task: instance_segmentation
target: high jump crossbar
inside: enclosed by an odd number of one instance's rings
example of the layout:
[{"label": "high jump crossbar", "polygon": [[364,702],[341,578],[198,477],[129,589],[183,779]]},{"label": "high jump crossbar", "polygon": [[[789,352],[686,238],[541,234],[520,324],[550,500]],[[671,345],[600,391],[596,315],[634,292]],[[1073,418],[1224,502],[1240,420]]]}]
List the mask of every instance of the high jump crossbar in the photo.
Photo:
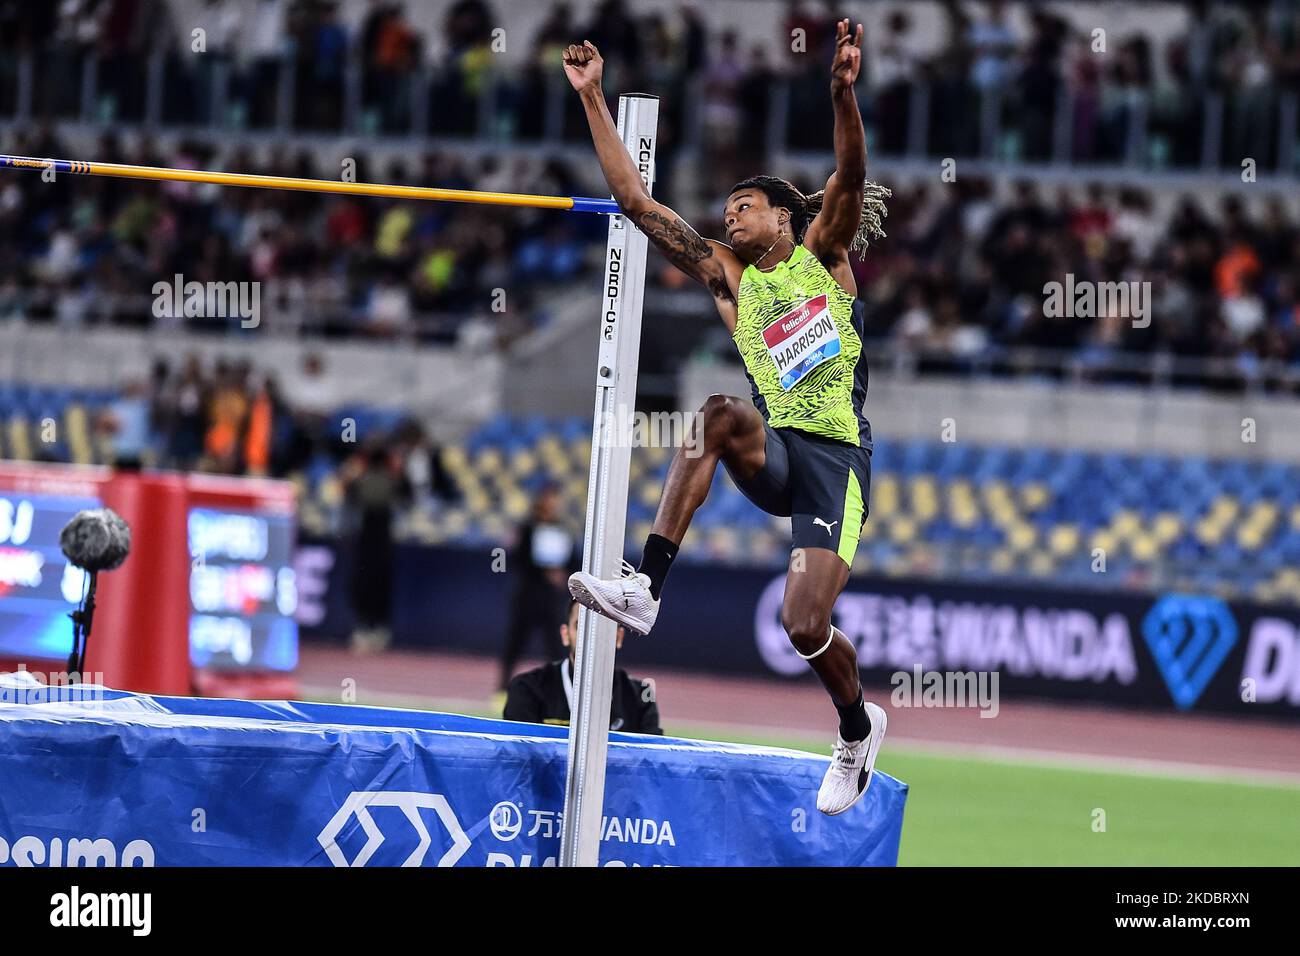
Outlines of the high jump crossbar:
[{"label": "high jump crossbar", "polygon": [[156,181],[167,181],[404,199],[540,208],[617,215],[620,210],[614,200],[585,197],[566,197],[325,180],[277,176],[55,159],[0,155],[0,168],[51,170],[55,174],[85,175]]},{"label": "high jump crossbar", "polygon": [[[54,174],[91,175],[157,181],[171,181],[394,198],[558,209],[609,215],[602,302],[583,561],[583,569],[600,577],[618,577],[623,556],[631,448],[622,440],[619,416],[633,413],[635,403],[647,251],[646,235],[628,225],[613,199],[561,197],[320,180],[0,155],[0,168],[53,170]],[[580,608],[559,863],[563,866],[598,866],[616,638],[615,622]],[[658,99],[650,94],[630,94],[619,98],[618,131],[649,191],[654,184]]]}]

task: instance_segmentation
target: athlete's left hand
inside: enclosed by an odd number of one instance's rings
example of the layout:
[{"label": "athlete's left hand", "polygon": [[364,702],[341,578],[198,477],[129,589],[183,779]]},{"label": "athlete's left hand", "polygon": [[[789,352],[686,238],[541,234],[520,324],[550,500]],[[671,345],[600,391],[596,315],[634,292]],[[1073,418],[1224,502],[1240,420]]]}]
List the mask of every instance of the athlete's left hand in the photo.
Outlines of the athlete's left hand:
[{"label": "athlete's left hand", "polygon": [[851,87],[857,80],[861,64],[861,47],[864,29],[862,24],[858,24],[854,33],[850,33],[850,22],[847,18],[837,23],[836,50],[832,68],[832,88],[836,90]]}]

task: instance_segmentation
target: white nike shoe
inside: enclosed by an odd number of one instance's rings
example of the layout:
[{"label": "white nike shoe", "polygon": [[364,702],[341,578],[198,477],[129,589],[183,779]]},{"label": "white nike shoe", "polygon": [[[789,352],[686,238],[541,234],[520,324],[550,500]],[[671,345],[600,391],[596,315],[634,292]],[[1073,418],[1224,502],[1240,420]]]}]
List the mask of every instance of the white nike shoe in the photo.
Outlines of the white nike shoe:
[{"label": "white nike shoe", "polygon": [[569,590],[574,599],[591,610],[616,621],[631,630],[644,635],[649,633],[657,617],[660,601],[651,595],[649,575],[636,572],[628,562],[622,561],[622,577],[602,580],[586,572],[576,572],[568,578]]},{"label": "white nike shoe", "polygon": [[829,768],[818,791],[816,808],[829,816],[845,812],[859,800],[869,787],[877,754],[886,732],[887,716],[883,708],[866,701],[865,706],[871,726],[868,738],[855,743],[848,743],[838,736]]}]

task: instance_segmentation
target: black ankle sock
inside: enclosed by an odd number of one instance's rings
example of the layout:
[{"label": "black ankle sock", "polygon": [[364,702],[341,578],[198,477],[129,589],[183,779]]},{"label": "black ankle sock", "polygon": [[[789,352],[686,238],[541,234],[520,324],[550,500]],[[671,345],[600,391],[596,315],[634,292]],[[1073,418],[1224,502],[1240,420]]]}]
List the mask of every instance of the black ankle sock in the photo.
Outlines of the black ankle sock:
[{"label": "black ankle sock", "polygon": [[855,742],[863,740],[870,734],[871,726],[870,721],[865,710],[863,694],[860,687],[855,703],[843,707],[836,705],[840,720],[839,732],[842,739],[848,742]]},{"label": "black ankle sock", "polygon": [[650,591],[653,597],[658,600],[672,562],[678,552],[678,546],[665,537],[652,533],[647,538],[638,572],[646,574],[650,579]]}]

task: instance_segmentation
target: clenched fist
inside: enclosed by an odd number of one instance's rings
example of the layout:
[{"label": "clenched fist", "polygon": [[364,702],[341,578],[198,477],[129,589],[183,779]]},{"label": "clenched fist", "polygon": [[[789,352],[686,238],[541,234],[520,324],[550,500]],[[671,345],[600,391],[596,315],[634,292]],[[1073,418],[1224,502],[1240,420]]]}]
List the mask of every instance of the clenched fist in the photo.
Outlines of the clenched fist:
[{"label": "clenched fist", "polygon": [[589,89],[599,89],[603,68],[603,59],[595,46],[589,41],[584,41],[582,45],[569,45],[563,53],[564,71],[575,91],[581,93]]}]

